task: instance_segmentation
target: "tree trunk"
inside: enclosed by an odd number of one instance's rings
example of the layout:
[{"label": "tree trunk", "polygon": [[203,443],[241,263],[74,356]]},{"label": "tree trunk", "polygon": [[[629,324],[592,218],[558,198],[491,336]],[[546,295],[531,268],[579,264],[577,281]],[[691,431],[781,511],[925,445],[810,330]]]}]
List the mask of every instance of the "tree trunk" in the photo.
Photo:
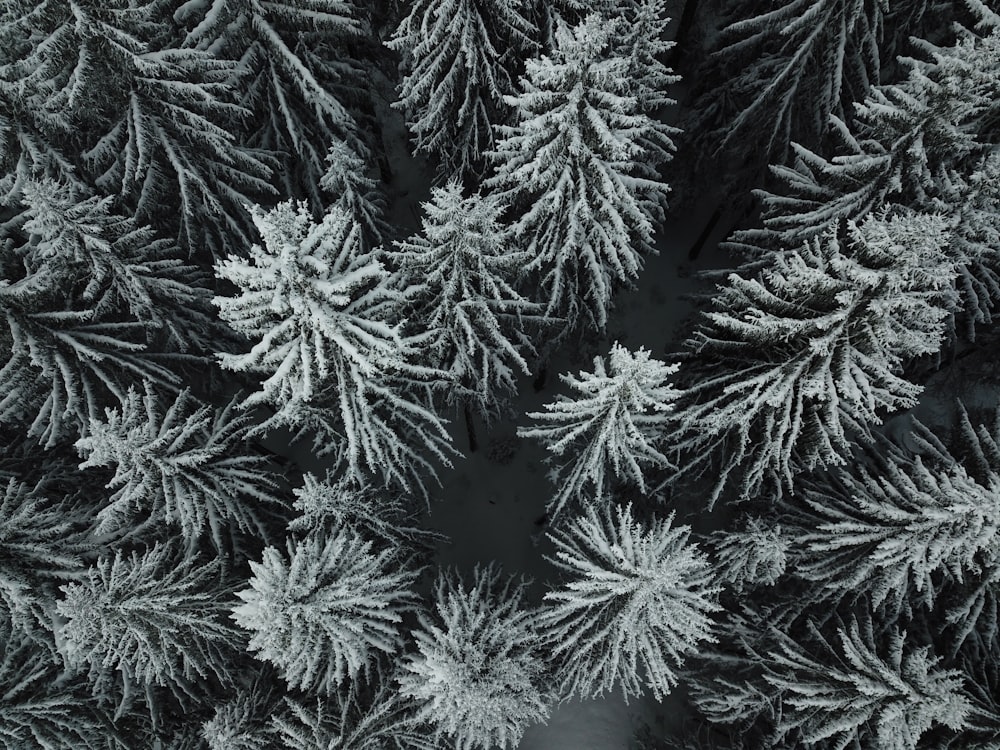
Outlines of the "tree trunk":
[{"label": "tree trunk", "polygon": [[547,374],[547,366],[542,365],[539,370],[538,374],[533,382],[533,388],[535,392],[539,392],[545,389]]},{"label": "tree trunk", "polygon": [[693,261],[697,259],[712,232],[717,225],[721,217],[722,209],[721,204],[714,212],[703,230],[691,248],[688,255],[688,259]]},{"label": "tree trunk", "polygon": [[469,448],[470,453],[476,452],[478,446],[473,414],[472,416],[470,404],[465,404],[464,408],[464,412]]},{"label": "tree trunk", "polygon": [[677,31],[673,38],[677,41],[670,53],[667,63],[672,69],[676,70],[684,49],[686,40],[692,28],[696,18],[697,4],[698,0],[686,0],[678,25]]}]

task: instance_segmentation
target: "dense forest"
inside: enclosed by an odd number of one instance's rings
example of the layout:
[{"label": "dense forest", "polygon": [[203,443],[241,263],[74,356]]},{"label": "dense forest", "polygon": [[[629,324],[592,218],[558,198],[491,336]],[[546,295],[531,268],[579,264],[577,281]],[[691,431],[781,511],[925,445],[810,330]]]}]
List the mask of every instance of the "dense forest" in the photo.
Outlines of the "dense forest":
[{"label": "dense forest", "polygon": [[[612,696],[668,706],[682,721],[636,730],[630,750],[964,750],[1000,748],[1000,270],[1000,8],[979,0],[0,0],[0,592],[0,750],[511,750],[568,702]],[[523,480],[512,454],[535,449],[546,461],[533,479],[539,566],[517,571],[488,558],[445,563],[448,538],[431,523],[461,462],[486,455],[492,468],[465,491],[485,510],[491,486]],[[696,265],[688,298],[693,312],[676,326],[654,305],[644,312],[662,336],[651,350],[615,324],[616,303],[662,260],[668,229],[698,215],[700,237],[667,263]],[[697,267],[698,258],[721,250],[727,267]]]}]

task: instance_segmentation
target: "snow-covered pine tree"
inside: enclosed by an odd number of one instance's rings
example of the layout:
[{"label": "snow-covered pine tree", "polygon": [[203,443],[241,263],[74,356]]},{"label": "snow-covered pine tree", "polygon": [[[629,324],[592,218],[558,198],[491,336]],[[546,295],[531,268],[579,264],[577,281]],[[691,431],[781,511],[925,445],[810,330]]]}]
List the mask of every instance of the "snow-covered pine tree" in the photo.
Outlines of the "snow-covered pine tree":
[{"label": "snow-covered pine tree", "polygon": [[35,638],[11,626],[10,622],[0,613],[0,750],[65,750],[70,747],[85,750],[105,750],[108,746],[107,719],[93,704],[82,681],[67,674],[58,661],[53,659],[48,651],[39,648]]},{"label": "snow-covered pine tree", "polygon": [[152,229],[111,211],[112,198],[77,193],[70,186],[48,179],[23,181],[20,196],[25,208],[19,219],[19,230],[27,241],[16,250],[24,272],[17,285],[79,300],[99,317],[109,314],[123,315],[144,325],[147,331],[147,342],[156,350],[208,353],[217,343],[222,329],[213,319],[206,274],[182,259],[180,249],[170,241],[156,236]]},{"label": "snow-covered pine tree", "polygon": [[865,608],[845,619],[829,612],[822,613],[827,621],[823,627],[809,620],[792,634],[774,628],[767,608],[731,615],[725,626],[733,651],[704,654],[705,673],[693,676],[691,698],[699,713],[711,723],[721,725],[747,747],[871,748],[875,750],[915,750],[934,738],[934,746],[958,747],[947,742],[969,721],[970,702],[960,670],[943,668],[932,647],[919,637],[911,638],[892,624],[872,621]]},{"label": "snow-covered pine tree", "polygon": [[521,59],[536,46],[537,31],[525,17],[523,0],[416,0],[386,45],[401,54],[400,100],[392,105],[406,112],[408,126],[414,138],[417,150],[435,155],[440,159],[439,173],[444,176],[478,176],[483,169],[482,156],[493,147],[493,126],[504,122],[507,112],[502,98],[515,92],[513,77]]},{"label": "snow-covered pine tree", "polygon": [[770,264],[731,275],[712,300],[713,310],[702,315],[698,329],[688,338],[680,372],[688,386],[675,402],[672,438],[683,455],[679,472],[697,476],[710,472],[714,486],[707,499],[710,507],[728,486],[739,499],[757,495],[766,486],[777,494],[789,488],[800,470],[843,464],[853,438],[867,438],[886,413],[913,405],[921,388],[902,376],[902,365],[913,358],[939,350],[951,301],[954,270],[939,248],[948,240],[944,221],[932,215],[902,213],[893,217],[870,216],[860,225],[850,224],[844,238],[832,231],[798,249],[774,256]]},{"label": "snow-covered pine tree", "polygon": [[987,484],[980,484],[955,462],[937,466],[882,439],[869,457],[858,456],[829,475],[805,481],[794,507],[787,510],[785,530],[794,553],[793,574],[818,585],[829,598],[867,594],[874,606],[887,605],[892,613],[919,604],[931,610],[944,583],[963,585],[979,574],[1000,564],[1000,477],[992,473]]},{"label": "snow-covered pine tree", "polygon": [[[619,33],[611,42],[615,52],[629,61],[629,79],[631,83],[631,93],[636,99],[638,111],[650,117],[649,132],[639,138],[638,143],[643,150],[642,157],[636,161],[637,173],[646,178],[659,180],[659,168],[672,158],[675,148],[674,139],[681,131],[662,120],[664,108],[676,103],[666,92],[681,79],[663,61],[667,52],[674,47],[674,42],[666,39],[666,28],[670,21],[666,13],[666,0],[613,0],[608,16],[618,21]],[[647,202],[646,209],[657,225],[665,220],[666,190],[655,195],[655,202]]]},{"label": "snow-covered pine tree", "polygon": [[139,691],[144,691],[151,714],[158,714],[160,707],[152,688],[164,686],[180,701],[207,682],[227,684],[235,677],[229,670],[240,641],[235,630],[225,622],[226,606],[219,593],[219,564],[202,564],[180,554],[170,544],[157,544],[142,551],[122,552],[100,558],[81,580],[62,587],[63,596],[55,606],[62,620],[57,632],[59,648],[69,666],[86,671],[97,698],[118,701],[118,713],[125,709]]},{"label": "snow-covered pine tree", "polygon": [[470,586],[454,571],[441,572],[434,587],[433,611],[418,612],[419,628],[412,633],[417,649],[405,657],[398,679],[401,695],[416,702],[418,720],[430,726],[438,743],[443,739],[458,750],[515,748],[527,727],[546,720],[552,703],[532,611],[522,608],[527,583],[502,578],[498,565],[475,568]]},{"label": "snow-covered pine tree", "polygon": [[414,607],[413,583],[416,573],[401,568],[393,550],[378,550],[347,525],[329,531],[312,533],[303,539],[288,539],[285,553],[271,546],[264,549],[261,562],[250,562],[253,575],[247,588],[236,593],[242,602],[232,610],[232,619],[251,634],[248,648],[259,659],[275,665],[287,683],[300,690],[334,694],[346,679],[372,674],[378,654],[393,654],[401,644],[399,625],[404,612]]},{"label": "snow-covered pine tree", "polygon": [[84,460],[79,468],[112,467],[115,472],[106,486],[113,491],[97,515],[97,532],[140,535],[165,523],[176,526],[190,549],[196,547],[200,538],[208,534],[219,551],[232,550],[232,534],[240,530],[266,540],[262,508],[277,502],[275,494],[277,483],[262,456],[255,454],[245,440],[251,421],[247,415],[236,413],[234,401],[218,411],[197,402],[185,389],[166,407],[147,383],[143,395],[131,388],[120,407],[106,410],[103,419],[90,419],[86,435],[76,442],[76,449]]},{"label": "snow-covered pine tree", "polygon": [[798,643],[786,637],[779,640],[778,649],[770,653],[764,679],[777,693],[779,719],[775,731],[780,738],[792,737],[795,745],[830,742],[830,747],[845,748],[852,745],[883,750],[915,750],[921,738],[937,724],[956,731],[965,725],[970,703],[963,693],[961,672],[943,669],[929,647],[907,644],[905,634],[890,629],[882,643],[877,642],[870,623],[854,621],[836,631],[836,638],[826,638],[816,629],[810,642]]},{"label": "snow-covered pine tree", "polygon": [[[23,56],[6,70],[28,94],[26,104],[33,105],[38,114],[19,117],[15,131],[28,129],[29,140],[14,145],[29,162],[39,163],[46,154],[30,153],[33,121],[52,133],[67,130],[68,157],[76,172],[104,192],[120,196],[138,221],[155,225],[176,236],[189,253],[225,241],[233,235],[249,234],[249,223],[241,204],[273,193],[270,181],[274,160],[263,151],[243,147],[232,134],[250,112],[236,104],[228,80],[238,65],[235,59],[222,59],[210,52],[172,47],[173,26],[165,3],[148,3],[138,6],[123,0],[102,1],[44,0],[28,15],[15,9],[12,14],[25,38],[18,46]],[[81,181],[58,162],[39,166],[69,182]],[[45,133],[35,140],[45,144]]]},{"label": "snow-covered pine tree", "polygon": [[386,677],[380,676],[373,686],[359,681],[349,683],[329,697],[305,700],[285,698],[285,710],[272,718],[272,725],[282,745],[287,750],[327,750],[335,746],[338,750],[436,750],[439,746],[416,719],[412,703],[399,695]]},{"label": "snow-covered pine tree", "polygon": [[211,718],[201,725],[200,735],[210,750],[270,750],[274,746],[273,735],[269,720],[278,705],[278,692],[269,680],[274,678],[271,670],[266,669],[253,677],[252,682],[238,686],[234,696],[224,704],[217,706]]},{"label": "snow-covered pine tree", "polygon": [[208,249],[216,258],[245,244],[253,234],[243,206],[275,193],[271,178],[277,166],[265,151],[240,145],[232,133],[234,126],[251,113],[232,101],[233,90],[228,81],[237,63],[220,59],[207,52],[190,49],[143,49],[128,61],[129,77],[120,85],[125,89],[116,93],[123,98],[105,133],[82,155],[95,171],[97,187],[121,197],[139,220],[158,224],[167,216],[175,229],[179,243],[191,254]]},{"label": "snow-covered pine tree", "polygon": [[1000,30],[982,37],[967,31],[956,44],[942,49],[923,44],[926,61],[908,60],[908,76],[898,84],[877,87],[857,109],[857,116],[849,128],[842,120],[832,120],[837,146],[829,158],[795,144],[796,160],[790,167],[774,167],[773,188],[756,193],[762,203],[762,227],[737,232],[730,247],[753,256],[796,246],[845,220],[860,220],[891,202],[915,210],[944,215],[952,226],[952,240],[941,249],[956,263],[958,296],[954,312],[965,337],[974,339],[976,324],[990,321],[1000,292],[1000,270],[992,252],[1000,232],[995,218],[1000,200],[1000,157],[993,146],[996,136],[990,124],[998,117],[996,102],[1000,95]]},{"label": "snow-covered pine tree", "polygon": [[677,672],[686,657],[696,652],[699,644],[715,641],[711,614],[719,609],[716,599],[718,591],[708,556],[688,541],[691,529],[687,526],[673,527],[673,515],[643,524],[634,519],[630,506],[600,510],[590,507],[552,535],[557,554],[550,560],[568,576],[561,588],[545,593],[545,604],[539,614],[537,622],[557,664],[556,678],[560,695],[591,698],[620,689],[626,701],[649,689],[659,701],[678,683]]},{"label": "snow-covered pine tree", "polygon": [[412,386],[437,372],[413,364],[414,344],[402,336],[394,319],[400,312],[405,297],[386,283],[389,273],[371,256],[352,257],[356,225],[343,211],[333,206],[319,223],[313,221],[304,203],[283,202],[267,212],[255,207],[253,217],[264,243],[252,245],[248,258],[230,256],[215,267],[218,276],[237,285],[237,296],[214,298],[222,319],[253,343],[249,352],[219,354],[225,369],[264,375],[260,389],[242,401],[242,408],[266,405],[275,411],[256,428],[259,433],[287,425],[301,434],[312,433],[318,451],[336,454],[341,469],[363,486],[374,475],[402,487],[423,489],[426,476],[436,476],[426,452],[447,465],[451,441],[441,421]]},{"label": "snow-covered pine tree", "polygon": [[506,400],[517,392],[516,376],[530,372],[523,353],[533,351],[524,327],[539,317],[538,306],[525,301],[515,288],[517,276],[528,258],[526,253],[510,249],[510,237],[499,220],[504,207],[495,199],[477,194],[463,199],[461,184],[453,178],[443,188],[433,188],[431,201],[423,203],[422,233],[394,243],[396,250],[390,256],[411,304],[410,324],[424,340],[421,346],[429,358],[427,363],[441,370],[447,378],[444,387],[447,404],[468,408],[487,421],[503,414]]},{"label": "snow-covered pine tree", "polygon": [[769,523],[760,518],[749,517],[739,530],[726,530],[714,532],[709,538],[716,567],[718,578],[727,584],[738,594],[757,586],[772,586],[782,575],[786,569],[793,545],[792,541],[779,525]]},{"label": "snow-covered pine tree", "polygon": [[[730,0],[720,9],[724,27],[717,36],[716,47],[693,79],[700,84],[693,123],[685,129],[700,135],[702,153],[715,152],[718,164],[727,167],[730,194],[755,185],[768,163],[785,163],[792,140],[814,148],[824,135],[831,114],[847,120],[852,102],[860,101],[879,80],[884,16],[889,4],[878,0]],[[753,149],[746,148],[747,141],[756,144]],[[742,169],[732,169],[742,163]]]},{"label": "snow-covered pine tree", "polygon": [[531,259],[525,270],[535,278],[549,315],[567,319],[566,333],[585,325],[604,330],[615,284],[632,284],[642,265],[642,252],[654,252],[650,206],[658,205],[668,189],[664,183],[642,176],[639,165],[647,158],[642,143],[656,134],[652,119],[642,112],[633,92],[631,61],[614,53],[612,40],[619,31],[618,24],[594,13],[572,29],[561,23],[556,32],[556,47],[550,55],[527,61],[520,94],[504,98],[515,110],[515,125],[499,127],[495,150],[487,156],[497,171],[483,184],[512,208],[514,235]]},{"label": "snow-covered pine tree", "polygon": [[594,357],[594,372],[580,372],[578,376],[563,373],[560,377],[574,392],[572,396],[559,396],[558,400],[544,405],[545,411],[526,414],[537,425],[518,428],[518,437],[538,439],[552,455],[552,461],[564,460],[550,474],[558,489],[548,503],[549,513],[555,517],[568,503],[595,498],[601,501],[617,482],[627,483],[646,492],[646,471],[673,467],[662,450],[667,436],[673,404],[679,393],[669,381],[678,368],[651,358],[649,352],[642,348],[633,353],[615,342],[607,359]]},{"label": "snow-covered pine tree", "polygon": [[329,475],[322,482],[309,472],[303,476],[303,486],[292,491],[296,499],[292,505],[300,515],[288,522],[288,530],[296,532],[304,532],[347,525],[354,529],[363,537],[379,545],[385,545],[403,556],[413,552],[431,552],[448,537],[422,527],[418,518],[424,506],[415,507],[405,493],[389,491],[386,487],[358,486],[356,482],[346,477],[335,478]]},{"label": "snow-covered pine tree", "polygon": [[354,258],[359,258],[375,250],[392,233],[384,218],[385,198],[376,182],[366,175],[366,163],[343,141],[336,138],[328,150],[326,160],[327,168],[320,180],[320,186],[330,198],[328,204],[340,210],[350,218],[354,228],[354,234],[349,242],[356,243],[354,249],[349,251]]},{"label": "snow-covered pine tree", "polygon": [[87,515],[67,501],[55,501],[47,498],[47,486],[42,482],[32,486],[10,478],[6,483],[0,501],[0,619],[4,620],[15,630],[29,636],[52,629],[52,618],[58,583],[71,579],[84,568],[83,555],[93,548],[85,532]]},{"label": "snow-covered pine tree", "polygon": [[358,155],[367,153],[349,104],[370,95],[358,88],[363,78],[354,53],[370,31],[364,19],[364,5],[352,0],[187,0],[176,8],[172,19],[186,30],[183,48],[209,52],[218,58],[236,62],[226,84],[239,95],[234,103],[251,116],[245,127],[244,145],[281,154],[282,165],[275,173],[282,183],[281,197],[308,195],[315,206],[325,205],[318,186],[326,169],[325,159],[331,138],[343,139]]},{"label": "snow-covered pine tree", "polygon": [[149,352],[146,346],[146,326],[134,321],[122,321],[117,314],[96,315],[94,311],[43,289],[29,288],[3,278],[0,282],[0,316],[5,324],[5,334],[0,341],[0,422],[22,429],[47,447],[77,439],[85,430],[90,419],[98,419],[105,405],[124,402],[129,385],[137,380],[148,380],[158,387],[172,388],[180,381],[178,375],[166,366],[168,359]]},{"label": "snow-covered pine tree", "polygon": [[0,142],[0,203],[9,206],[18,203],[22,181],[44,175],[83,190],[85,183],[77,169],[78,128],[74,128],[70,107],[49,104],[54,89],[49,84],[49,75],[37,53],[36,44],[47,6],[51,7],[52,3],[25,3],[5,2],[0,10]]}]

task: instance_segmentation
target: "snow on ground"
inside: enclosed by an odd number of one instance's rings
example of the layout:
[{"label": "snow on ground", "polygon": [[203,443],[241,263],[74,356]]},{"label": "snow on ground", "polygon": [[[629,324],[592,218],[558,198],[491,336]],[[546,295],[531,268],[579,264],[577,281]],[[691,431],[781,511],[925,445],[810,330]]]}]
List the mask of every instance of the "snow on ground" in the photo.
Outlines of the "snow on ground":
[{"label": "snow on ground", "polygon": [[634,729],[640,720],[648,718],[640,703],[635,701],[626,707],[619,697],[583,701],[574,700],[561,705],[550,718],[547,724],[530,727],[524,734],[518,750],[625,750],[631,746]]}]

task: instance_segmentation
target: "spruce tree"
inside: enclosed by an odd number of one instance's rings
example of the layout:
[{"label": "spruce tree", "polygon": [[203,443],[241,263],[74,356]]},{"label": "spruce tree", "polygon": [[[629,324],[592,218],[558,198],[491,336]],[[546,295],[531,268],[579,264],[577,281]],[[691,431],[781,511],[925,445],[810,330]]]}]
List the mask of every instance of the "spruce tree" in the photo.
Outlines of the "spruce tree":
[{"label": "spruce tree", "polygon": [[843,464],[853,439],[870,439],[871,428],[891,412],[914,405],[922,388],[904,377],[903,366],[915,357],[937,352],[944,335],[954,269],[940,249],[948,237],[943,220],[933,215],[903,214],[891,217],[869,217],[862,225],[849,225],[845,236],[831,232],[795,250],[775,255],[769,264],[730,274],[686,345],[680,372],[685,388],[675,403],[673,443],[681,452],[681,472],[696,475],[711,471],[714,486],[707,499],[710,507],[728,487],[736,498],[754,497],[764,490],[779,493],[790,489],[799,471]]},{"label": "spruce tree", "polygon": [[548,314],[566,319],[566,331],[585,325],[604,330],[615,286],[632,284],[642,266],[642,252],[653,252],[653,227],[649,205],[658,205],[668,186],[640,175],[638,166],[646,157],[643,141],[656,135],[652,120],[642,112],[632,90],[630,60],[615,53],[612,41],[618,25],[594,13],[574,28],[559,25],[552,54],[528,61],[520,93],[504,100],[516,110],[514,125],[498,128],[500,138],[489,158],[497,172],[483,183],[512,207],[514,237],[530,257],[526,270],[537,283]]},{"label": "spruce tree", "polygon": [[419,626],[413,633],[417,651],[406,655],[398,679],[401,695],[416,702],[418,720],[428,725],[437,741],[445,740],[460,750],[515,747],[527,727],[546,720],[552,703],[532,613],[522,607],[526,583],[502,578],[498,566],[475,569],[470,585],[452,571],[443,572],[435,581],[432,611],[418,612]]},{"label": "spruce tree", "polygon": [[712,613],[718,610],[716,587],[708,557],[689,541],[690,526],[673,527],[673,515],[644,524],[635,520],[630,506],[600,510],[591,507],[552,534],[557,553],[551,561],[567,576],[561,587],[545,594],[545,605],[539,614],[539,626],[557,664],[556,679],[561,695],[591,698],[619,689],[626,701],[649,690],[660,700],[679,682],[678,670],[700,644],[714,642]]},{"label": "spruce tree", "polygon": [[664,451],[673,403],[680,393],[669,382],[678,367],[652,359],[649,352],[641,348],[635,354],[615,342],[607,359],[595,356],[593,372],[560,375],[575,393],[544,405],[545,411],[526,414],[536,425],[518,428],[518,436],[539,439],[557,462],[550,475],[558,490],[548,503],[550,514],[557,515],[571,502],[601,501],[618,481],[646,491],[648,471],[672,467]]},{"label": "spruce tree", "polygon": [[417,0],[400,23],[387,45],[400,53],[402,77],[399,101],[393,105],[406,112],[408,126],[415,139],[416,150],[440,157],[440,175],[477,175],[482,169],[482,155],[493,147],[493,126],[505,122],[507,111],[503,97],[514,93],[513,73],[526,53],[534,49],[537,32],[524,15],[524,2],[516,0]]},{"label": "spruce tree", "polygon": [[530,374],[525,355],[534,352],[525,327],[539,318],[539,309],[522,298],[516,288],[517,275],[527,260],[526,254],[510,247],[511,240],[499,218],[504,207],[494,199],[477,194],[463,199],[461,185],[453,179],[443,188],[432,189],[432,200],[423,204],[422,233],[395,244],[391,258],[411,305],[410,319],[415,333],[425,338],[421,345],[431,364],[445,374],[445,400],[451,405],[470,408],[473,413],[489,421],[504,413],[506,401],[517,392],[517,376]]},{"label": "spruce tree", "polygon": [[404,299],[387,283],[388,271],[370,255],[356,256],[356,224],[340,209],[333,206],[319,223],[313,220],[304,204],[285,202],[266,212],[255,208],[252,214],[264,244],[251,246],[249,258],[230,256],[215,267],[219,276],[237,286],[237,295],[215,297],[222,318],[253,343],[248,352],[219,354],[224,368],[264,376],[258,390],[241,401],[242,408],[265,406],[273,412],[254,429],[261,433],[288,426],[298,434],[311,434],[323,453],[334,453],[339,468],[363,487],[373,475],[398,486],[423,488],[426,477],[435,473],[426,453],[448,464],[449,438],[438,415],[425,402],[418,386],[439,374],[431,368],[414,364],[416,345],[402,335],[398,321]]}]

